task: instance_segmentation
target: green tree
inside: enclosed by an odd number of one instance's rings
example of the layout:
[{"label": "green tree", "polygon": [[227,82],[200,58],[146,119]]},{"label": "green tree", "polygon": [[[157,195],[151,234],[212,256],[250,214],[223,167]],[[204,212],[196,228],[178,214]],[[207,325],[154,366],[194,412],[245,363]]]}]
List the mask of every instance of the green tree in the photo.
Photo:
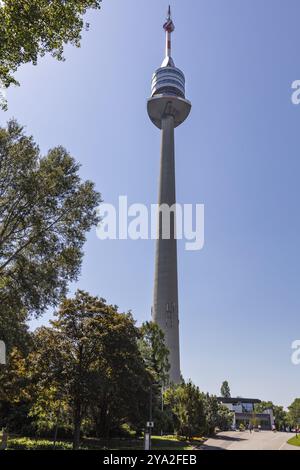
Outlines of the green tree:
[{"label": "green tree", "polygon": [[139,348],[145,363],[146,367],[152,376],[154,381],[162,386],[166,386],[169,381],[169,375],[168,375],[170,367],[169,360],[169,351],[165,344],[165,337],[163,332],[157,324],[153,322],[146,322],[140,327],[141,337],[139,344]]},{"label": "green tree", "polygon": [[10,120],[6,129],[0,127],[0,301],[2,311],[12,314],[16,312],[24,316],[33,311],[37,315],[41,313],[51,304],[55,305],[66,293],[68,281],[76,280],[79,273],[83,254],[82,249],[87,232],[99,220],[95,209],[101,200],[100,196],[94,189],[93,183],[89,181],[82,182],[79,175],[79,166],[64,148],[58,147],[50,150],[46,156],[42,157],[32,137],[27,137],[22,128],[16,121]]},{"label": "green tree", "polygon": [[150,375],[151,383],[149,386],[149,396],[151,392],[152,400],[152,415],[157,432],[161,432],[169,427],[169,418],[168,413],[164,410],[163,397],[164,388],[169,384],[169,371],[170,367],[169,360],[169,351],[165,344],[165,337],[163,332],[157,324],[153,322],[145,322],[140,329],[141,337],[139,341],[139,349],[143,358],[146,369]]},{"label": "green tree", "polygon": [[176,386],[172,386],[165,391],[164,396],[164,402],[171,408],[174,418],[174,424],[178,435],[185,436],[187,440],[202,433],[206,426],[206,422],[204,410],[204,396],[196,386],[190,381]]},{"label": "green tree", "polygon": [[260,403],[255,404],[255,412],[258,413],[264,413],[266,409],[267,410],[270,409],[274,412],[273,413],[275,420],[275,424],[277,429],[280,430],[288,424],[288,415],[287,413],[282,406],[274,405],[273,401],[263,401]]},{"label": "green tree", "polygon": [[[146,387],[144,383],[148,378],[137,344],[139,333],[130,314],[120,314],[115,307],[106,304],[104,300],[78,290],[73,299],[64,299],[56,315],[57,319],[51,323],[52,327],[38,329],[35,334],[35,352],[31,357],[32,374],[36,381],[37,399],[39,410],[36,406],[32,413],[43,420],[45,415],[49,417],[60,401],[69,406],[72,413],[74,433],[73,446],[76,450],[79,446],[83,419],[87,419],[90,413],[95,421],[101,435],[107,437],[111,426],[122,419],[135,421],[137,416],[142,416],[146,398],[142,392]],[[48,406],[51,398],[52,406]],[[51,397],[48,395],[51,388]]]},{"label": "green tree", "polygon": [[33,421],[36,429],[39,434],[42,435],[48,434],[54,430],[54,441],[56,441],[59,427],[64,428],[65,431],[71,429],[72,425],[71,414],[71,410],[68,401],[62,392],[59,393],[59,383],[54,383],[47,387],[46,388],[45,383],[41,383],[37,379],[36,384],[36,388],[34,391],[34,398],[31,402],[30,410],[29,410],[28,415]]},{"label": "green tree", "polygon": [[230,398],[231,396],[230,388],[228,382],[229,381],[224,381],[222,384],[221,388],[220,392],[221,390],[221,396],[225,398]]},{"label": "green tree", "polygon": [[300,424],[300,398],[296,398],[290,406],[288,407],[289,411],[289,419],[292,426],[299,426]]},{"label": "green tree", "polygon": [[106,328],[106,356],[102,354],[102,359],[98,365],[99,369],[92,391],[89,409],[95,426],[96,436],[109,439],[111,432],[119,433],[122,424],[126,424],[133,430],[139,433],[144,426],[149,416],[149,388],[153,381],[153,377],[147,368],[139,349],[139,343],[141,336],[140,329],[135,326],[135,322],[131,314],[119,314],[116,307],[111,307],[111,316]]},{"label": "green tree", "polygon": [[274,405],[273,412],[275,420],[275,425],[278,430],[280,430],[283,428],[285,428],[288,423],[288,413],[284,410],[283,406]]},{"label": "green tree", "polygon": [[[4,341],[6,346],[7,354],[15,347],[24,353],[28,352],[30,347],[31,340],[31,336],[27,322],[28,316],[27,311],[23,309],[15,311],[9,305],[3,306],[3,303],[1,307],[0,322],[0,339]],[[0,296],[1,299],[1,293]]]},{"label": "green tree", "polygon": [[30,377],[28,373],[28,356],[16,347],[13,347],[8,356],[8,365],[0,367],[0,428],[5,427],[8,431],[15,432],[26,432],[30,427],[30,420],[28,416],[31,403],[31,388]]},{"label": "green tree", "polygon": [[270,409],[274,410],[274,405],[272,401],[261,401],[260,403],[256,403],[254,406],[255,412],[258,413],[264,413],[265,410]]},{"label": "green tree", "polygon": [[220,428],[222,430],[229,430],[233,422],[233,413],[228,410],[227,407],[220,403],[219,402],[216,396],[207,394],[205,397],[204,405],[206,421],[206,430],[207,434],[212,435],[215,433],[216,428]]},{"label": "green tree", "polygon": [[232,426],[233,423],[234,413],[229,410],[226,406],[219,403],[217,414],[217,426],[220,430],[225,431],[230,430]]},{"label": "green tree", "polygon": [[216,427],[218,427],[219,423],[219,403],[216,396],[207,394],[205,398],[205,414],[206,418],[207,432],[209,435],[213,435],[215,432]]},{"label": "green tree", "polygon": [[49,53],[58,60],[63,60],[63,51],[65,44],[69,43],[78,47],[80,46],[82,29],[88,29],[89,25],[84,21],[83,17],[87,10],[100,8],[101,0],[70,0],[66,1],[56,0],[3,0],[0,6],[0,81],[6,88],[13,84],[18,84],[13,75],[21,64],[30,63],[36,65],[39,57]]}]

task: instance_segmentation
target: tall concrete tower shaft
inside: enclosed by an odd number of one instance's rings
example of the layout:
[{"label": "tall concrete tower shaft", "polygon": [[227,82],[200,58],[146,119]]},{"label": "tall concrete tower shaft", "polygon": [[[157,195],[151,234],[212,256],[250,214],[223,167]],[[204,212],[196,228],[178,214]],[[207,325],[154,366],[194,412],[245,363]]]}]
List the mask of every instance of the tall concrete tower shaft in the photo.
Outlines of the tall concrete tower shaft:
[{"label": "tall concrete tower shaft", "polygon": [[176,67],[171,56],[171,35],[175,28],[171,15],[171,10],[169,6],[168,16],[164,28],[166,35],[166,56],[160,68],[156,70],[152,78],[152,95],[148,102],[148,113],[153,124],[161,130],[161,149],[159,195],[158,203],[161,208],[168,207],[170,216],[170,231],[165,225],[169,220],[163,215],[168,213],[161,209],[159,214],[158,227],[158,237],[156,246],[154,292],[152,312],[152,319],[164,330],[166,345],[169,350],[170,370],[169,374],[170,382],[177,383],[181,381],[180,364],[179,325],[178,288],[177,263],[177,243],[175,229],[175,216],[174,205],[176,201],[175,178],[175,156],[174,129],[178,126],[188,117],[191,107],[191,103],[185,99],[185,78],[183,72]]}]

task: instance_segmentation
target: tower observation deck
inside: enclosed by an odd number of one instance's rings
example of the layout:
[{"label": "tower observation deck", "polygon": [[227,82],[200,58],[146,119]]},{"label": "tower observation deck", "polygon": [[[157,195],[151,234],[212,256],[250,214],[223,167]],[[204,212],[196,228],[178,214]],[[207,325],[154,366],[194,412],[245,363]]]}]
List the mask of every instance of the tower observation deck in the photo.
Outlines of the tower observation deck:
[{"label": "tower observation deck", "polygon": [[[185,97],[185,77],[182,71],[175,66],[172,56],[171,37],[175,29],[171,14],[171,8],[169,7],[167,18],[163,27],[166,34],[166,52],[162,65],[153,74],[151,86],[151,96],[147,103],[148,114],[153,124],[161,130],[162,139],[161,148],[159,191],[158,203],[160,207],[166,204],[170,209],[176,202],[175,177],[175,154],[174,129],[185,121],[191,111],[191,104]],[[162,212],[159,214],[158,225],[158,237],[156,245],[154,291],[152,314],[152,320],[157,323],[165,334],[165,341],[169,351],[170,370],[169,374],[170,382],[177,383],[181,382],[179,340],[179,319],[177,265],[177,243],[175,231],[175,214],[171,209],[170,214],[170,237],[166,238],[164,233]]]}]

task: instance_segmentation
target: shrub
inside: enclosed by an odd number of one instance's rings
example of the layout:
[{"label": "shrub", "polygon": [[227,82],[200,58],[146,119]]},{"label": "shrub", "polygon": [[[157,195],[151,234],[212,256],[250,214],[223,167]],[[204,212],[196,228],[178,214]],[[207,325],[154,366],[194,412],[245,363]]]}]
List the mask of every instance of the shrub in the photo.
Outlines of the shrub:
[{"label": "shrub", "polygon": [[[11,450],[53,450],[53,441],[45,440],[37,440],[31,439],[24,437],[20,438],[15,438],[9,439],[8,444],[8,449]],[[72,450],[72,444],[67,442],[60,441],[56,443],[56,450]]]}]

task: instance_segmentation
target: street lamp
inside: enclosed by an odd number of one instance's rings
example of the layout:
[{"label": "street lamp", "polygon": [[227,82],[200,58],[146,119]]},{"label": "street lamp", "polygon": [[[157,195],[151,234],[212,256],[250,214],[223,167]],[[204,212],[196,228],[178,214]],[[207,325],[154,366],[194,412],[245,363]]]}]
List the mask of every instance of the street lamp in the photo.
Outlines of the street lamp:
[{"label": "street lamp", "polygon": [[151,450],[151,438],[152,430],[154,426],[154,423],[152,419],[153,414],[152,409],[152,404],[153,406],[152,399],[152,388],[154,384],[151,383],[150,386],[149,408],[149,420],[146,425],[145,440],[145,450]]},{"label": "street lamp", "polygon": [[[6,346],[4,342],[5,341],[0,340],[0,365],[6,365]],[[4,428],[2,436],[2,440],[0,443],[0,450],[5,450],[7,446],[7,442],[8,436],[6,431]]]},{"label": "street lamp", "polygon": [[145,450],[151,450],[151,441],[152,429],[154,428],[153,415],[153,386],[160,386],[159,382],[154,382],[150,384],[149,395],[149,420],[146,424],[145,439]]}]

